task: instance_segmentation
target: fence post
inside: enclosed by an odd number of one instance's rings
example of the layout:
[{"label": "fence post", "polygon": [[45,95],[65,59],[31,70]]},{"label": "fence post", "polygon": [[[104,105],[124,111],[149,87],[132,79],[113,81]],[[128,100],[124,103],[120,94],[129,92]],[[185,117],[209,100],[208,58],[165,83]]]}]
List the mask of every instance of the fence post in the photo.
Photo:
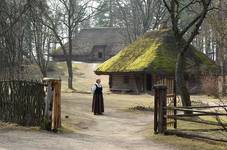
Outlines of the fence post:
[{"label": "fence post", "polygon": [[52,114],[52,130],[55,130],[61,127],[61,80],[54,80],[52,84],[54,89],[53,100],[53,104],[52,109],[53,107],[52,111],[53,109]]},{"label": "fence post", "polygon": [[43,128],[47,130],[51,130],[51,122],[52,118],[51,120],[52,112],[52,106],[51,108],[52,104],[53,100],[52,101],[53,94],[53,90],[51,82],[47,81],[46,80],[47,84],[46,82],[47,89],[46,93],[47,93],[45,100],[45,104],[44,117]]},{"label": "fence post", "polygon": [[56,130],[61,127],[61,80],[57,79],[49,78],[44,78],[43,81],[47,83],[47,94],[46,101],[45,112],[45,116],[47,119],[47,121],[48,123],[46,128],[52,130]]},{"label": "fence post", "polygon": [[[174,80],[174,86],[173,90],[174,98],[174,107],[177,107],[177,99],[176,86],[176,80]],[[174,118],[174,129],[178,128],[177,127],[177,120],[178,119]],[[177,110],[175,108],[174,110],[174,116],[178,115],[177,114]]]},{"label": "fence post", "polygon": [[163,85],[155,85],[154,88],[155,92],[155,96],[154,117],[154,130],[155,134],[161,133],[159,134],[164,134],[167,128],[167,121],[166,116],[167,112],[166,108],[167,104],[167,87]]},{"label": "fence post", "polygon": [[158,127],[158,106],[159,94],[156,88],[156,87],[153,88],[155,89],[154,96],[154,133],[157,134],[158,134],[157,125]]}]

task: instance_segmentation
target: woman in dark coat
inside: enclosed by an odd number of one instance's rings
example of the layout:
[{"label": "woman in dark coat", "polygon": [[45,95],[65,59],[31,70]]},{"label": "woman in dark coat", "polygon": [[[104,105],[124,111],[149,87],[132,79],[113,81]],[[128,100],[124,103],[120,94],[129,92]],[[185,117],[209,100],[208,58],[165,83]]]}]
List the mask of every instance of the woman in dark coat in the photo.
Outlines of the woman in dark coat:
[{"label": "woman in dark coat", "polygon": [[101,81],[100,79],[97,79],[95,84],[92,87],[93,98],[92,105],[92,112],[94,112],[94,115],[101,115],[104,111],[103,93],[102,91],[103,89],[101,83],[100,85]]}]

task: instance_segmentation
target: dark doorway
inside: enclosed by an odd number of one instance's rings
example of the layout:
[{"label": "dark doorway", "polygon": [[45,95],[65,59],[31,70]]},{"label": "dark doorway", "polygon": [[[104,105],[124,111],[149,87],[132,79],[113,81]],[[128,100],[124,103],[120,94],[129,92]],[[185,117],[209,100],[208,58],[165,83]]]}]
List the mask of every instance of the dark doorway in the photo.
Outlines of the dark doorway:
[{"label": "dark doorway", "polygon": [[103,53],[102,52],[98,52],[98,58],[101,59],[103,58]]},{"label": "dark doorway", "polygon": [[105,55],[106,45],[94,45],[93,50],[92,48],[93,58],[95,60],[104,60],[105,59]]},{"label": "dark doorway", "polygon": [[147,91],[151,91],[152,89],[152,75],[151,74],[147,74],[146,77],[146,85]]}]

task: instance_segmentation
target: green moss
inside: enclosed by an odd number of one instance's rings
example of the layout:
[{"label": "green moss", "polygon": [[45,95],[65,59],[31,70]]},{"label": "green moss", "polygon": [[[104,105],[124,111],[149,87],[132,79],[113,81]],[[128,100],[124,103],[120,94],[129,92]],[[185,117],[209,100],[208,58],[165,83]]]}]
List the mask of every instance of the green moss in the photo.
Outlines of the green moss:
[{"label": "green moss", "polygon": [[147,68],[149,67],[149,66],[156,57],[157,52],[156,51],[157,48],[159,47],[160,43],[158,40],[154,40],[149,38],[145,39],[141,38],[140,39],[136,41],[132,44],[130,45],[126,48],[121,51],[116,55],[99,66],[97,70],[95,71],[101,71],[106,72],[104,71],[111,72],[123,72],[138,71],[142,71]]},{"label": "green moss", "polygon": [[[121,72],[128,72],[149,71],[155,73],[161,73],[174,74],[175,70],[176,62],[177,55],[179,51],[176,47],[176,42],[173,35],[171,31],[167,30],[160,31],[154,31],[147,33],[143,36],[121,51],[118,54],[106,61],[97,68],[96,72],[102,74],[102,73]],[[203,53],[196,50],[192,46],[190,52],[186,55],[186,59],[190,62],[198,62],[193,64],[200,67],[198,69],[210,69],[217,65],[206,56]],[[191,67],[194,68],[194,66]]]},{"label": "green moss", "polygon": [[173,74],[175,72],[176,58],[176,54],[173,53],[170,48],[171,48],[170,46],[165,44],[164,42],[157,50],[157,55],[156,59],[152,62],[151,67],[152,70],[151,70],[153,73],[162,72]]}]

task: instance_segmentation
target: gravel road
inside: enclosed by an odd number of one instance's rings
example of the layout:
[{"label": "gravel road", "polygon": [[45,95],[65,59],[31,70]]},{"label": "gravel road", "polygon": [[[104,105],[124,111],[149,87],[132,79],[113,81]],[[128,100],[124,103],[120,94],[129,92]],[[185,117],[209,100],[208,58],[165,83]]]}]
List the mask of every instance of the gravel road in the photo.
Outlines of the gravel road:
[{"label": "gravel road", "polygon": [[[135,99],[140,98],[133,96],[126,96],[106,95],[105,107],[105,115],[95,116],[90,112],[90,95],[74,93],[72,94],[63,94],[62,103],[62,123],[75,129],[75,131],[71,133],[50,133],[43,131],[35,131],[28,129],[22,129],[4,128],[0,129],[0,150],[71,150],[175,150],[176,148],[163,144],[158,144],[146,138],[147,127],[151,124],[153,117],[151,112],[137,112],[123,111],[122,107],[128,107],[125,103],[131,102],[136,104]],[[64,118],[65,114],[69,116],[69,118]],[[119,102],[115,101],[120,98]]]}]

